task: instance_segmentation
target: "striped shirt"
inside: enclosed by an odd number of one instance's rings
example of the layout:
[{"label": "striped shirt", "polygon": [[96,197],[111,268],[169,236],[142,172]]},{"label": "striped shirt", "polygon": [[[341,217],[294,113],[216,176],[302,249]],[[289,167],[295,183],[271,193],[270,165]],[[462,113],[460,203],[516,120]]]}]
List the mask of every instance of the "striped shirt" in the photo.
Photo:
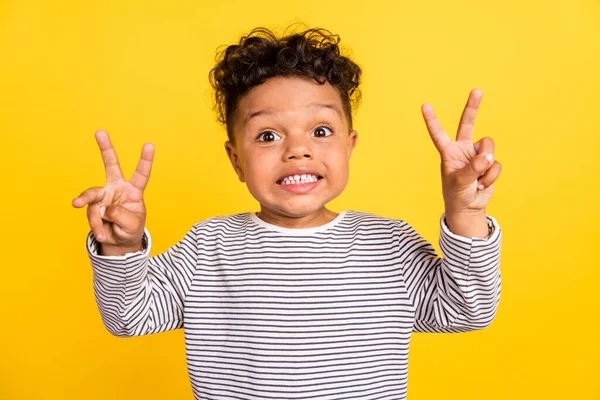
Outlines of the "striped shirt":
[{"label": "striped shirt", "polygon": [[195,399],[284,400],[300,399],[309,400],[397,400],[406,398],[409,345],[411,332],[462,332],[484,328],[492,322],[498,306],[501,286],[499,263],[501,231],[495,218],[486,216],[491,235],[486,238],[470,238],[453,234],[441,217],[440,247],[443,257],[405,221],[354,211],[344,211],[328,224],[314,228],[288,229],[266,223],[252,213],[210,218],[195,224],[183,239],[163,253],[149,258],[152,237],[145,229],[142,251],[118,256],[98,256],[99,244],[90,232],[87,238],[87,247],[93,270],[94,291],[102,319],[109,332],[117,336],[137,336],[184,328],[188,371]]}]

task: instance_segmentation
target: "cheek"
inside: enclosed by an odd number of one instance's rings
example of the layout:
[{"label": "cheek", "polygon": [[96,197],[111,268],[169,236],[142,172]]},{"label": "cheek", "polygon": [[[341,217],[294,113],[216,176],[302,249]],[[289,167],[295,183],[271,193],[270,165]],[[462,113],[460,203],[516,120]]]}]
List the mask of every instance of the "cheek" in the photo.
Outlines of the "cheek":
[{"label": "cheek", "polygon": [[253,152],[246,153],[245,173],[248,180],[253,181],[257,181],[256,183],[264,182],[266,179],[270,182],[274,172],[277,161],[277,157],[274,152],[264,151],[257,151]]},{"label": "cheek", "polygon": [[329,173],[335,174],[337,176],[347,176],[349,164],[347,154],[345,150],[336,149],[336,151],[327,152],[325,162],[327,166]]}]

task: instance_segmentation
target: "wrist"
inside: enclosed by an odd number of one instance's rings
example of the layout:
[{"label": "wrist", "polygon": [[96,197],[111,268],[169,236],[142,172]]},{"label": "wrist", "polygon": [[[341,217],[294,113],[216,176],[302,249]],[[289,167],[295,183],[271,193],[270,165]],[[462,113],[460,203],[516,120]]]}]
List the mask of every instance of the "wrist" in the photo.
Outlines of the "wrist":
[{"label": "wrist", "polygon": [[124,255],[128,253],[134,253],[142,250],[143,246],[140,240],[139,244],[127,246],[112,245],[100,243],[99,251],[99,255],[108,256],[120,256]]},{"label": "wrist", "polygon": [[457,235],[467,237],[487,238],[489,235],[489,229],[485,209],[474,212],[450,212],[446,211],[444,218],[447,225],[451,232]]}]

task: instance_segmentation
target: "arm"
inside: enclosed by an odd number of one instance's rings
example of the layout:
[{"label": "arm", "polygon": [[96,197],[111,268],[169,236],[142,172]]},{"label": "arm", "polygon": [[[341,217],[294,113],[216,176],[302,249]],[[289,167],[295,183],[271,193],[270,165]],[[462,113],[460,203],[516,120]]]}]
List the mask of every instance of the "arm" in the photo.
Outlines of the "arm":
[{"label": "arm", "polygon": [[150,176],[155,147],[149,143],[145,144],[136,170],[129,181],[125,180],[118,159],[107,132],[99,129],[95,135],[103,158],[107,179],[105,187],[90,187],[71,202],[75,208],[87,207],[87,215],[91,230],[87,239],[87,250],[92,264],[94,289],[98,306],[105,326],[113,335],[128,336],[142,335],[175,329],[182,326],[185,297],[191,282],[197,259],[196,226],[177,244],[164,253],[154,257],[149,257],[151,246],[150,235],[145,228],[146,212],[143,195]]},{"label": "arm", "polygon": [[[495,220],[487,216],[485,209],[493,194],[495,181],[499,178],[502,167],[494,156],[494,141],[487,136],[472,144],[475,118],[483,95],[480,89],[472,89],[462,114],[455,141],[445,132],[429,104],[423,104],[421,110],[430,136],[441,158],[442,191],[445,207],[445,213],[441,220],[440,247],[444,258],[439,258],[432,247],[411,228],[406,226],[408,261],[403,263],[409,294],[415,309],[415,319],[414,330],[424,332],[458,332],[484,328],[489,325],[495,316],[500,294],[500,273],[499,264],[501,232]],[[486,237],[486,224],[491,227],[490,236]]]},{"label": "arm", "polygon": [[87,236],[87,249],[93,270],[93,283],[96,300],[104,325],[111,334],[118,336],[137,336],[173,330],[183,326],[183,313],[185,298],[191,283],[197,259],[196,230],[194,226],[182,240],[162,254],[150,258],[151,238],[149,233],[145,228],[142,243],[142,249],[137,252],[127,253],[121,256],[105,256],[97,254],[100,246],[91,232]]},{"label": "arm", "polygon": [[489,326],[495,316],[499,302],[501,286],[499,258],[502,232],[497,222],[493,217],[487,216],[488,225],[492,231],[488,238],[466,237],[457,235],[451,232],[445,222],[445,214],[441,219],[440,249],[444,258],[439,258],[432,246],[409,225],[404,223],[403,227],[404,235],[401,239],[401,249],[408,254],[404,262],[404,279],[415,310],[414,332],[461,332],[481,329]]}]

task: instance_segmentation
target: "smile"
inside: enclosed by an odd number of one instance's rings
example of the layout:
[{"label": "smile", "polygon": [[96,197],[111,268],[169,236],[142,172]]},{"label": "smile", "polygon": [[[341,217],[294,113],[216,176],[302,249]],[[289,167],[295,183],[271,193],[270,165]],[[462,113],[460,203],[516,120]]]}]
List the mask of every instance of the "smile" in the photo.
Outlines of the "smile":
[{"label": "smile", "polygon": [[278,184],[283,185],[298,185],[316,182],[322,178],[321,176],[310,174],[303,174],[301,175],[294,175],[285,177],[277,182]]}]

